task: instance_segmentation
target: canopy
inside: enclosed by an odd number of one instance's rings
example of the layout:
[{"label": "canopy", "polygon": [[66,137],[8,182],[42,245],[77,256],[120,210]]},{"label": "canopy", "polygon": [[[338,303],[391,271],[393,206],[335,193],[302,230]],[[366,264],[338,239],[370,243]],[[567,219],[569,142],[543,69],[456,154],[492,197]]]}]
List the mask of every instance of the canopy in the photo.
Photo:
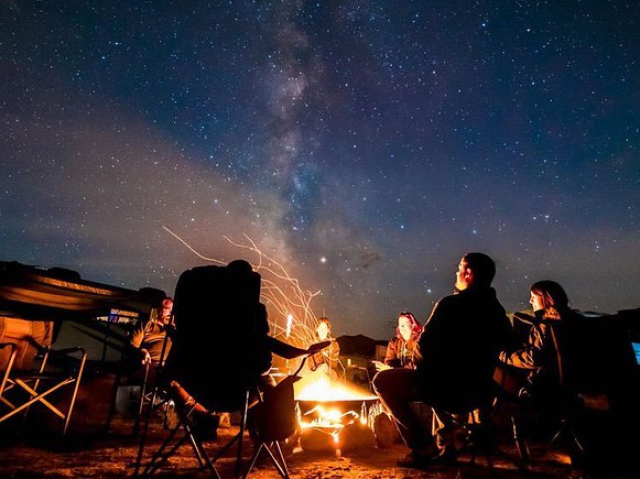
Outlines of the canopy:
[{"label": "canopy", "polygon": [[162,291],[151,288],[144,288],[139,291],[83,280],[78,272],[60,268],[53,268],[46,270],[16,262],[0,261],[0,314],[9,316],[18,315],[27,319],[85,319],[108,315],[136,317],[140,314],[148,314],[153,305],[157,305],[165,295]]}]

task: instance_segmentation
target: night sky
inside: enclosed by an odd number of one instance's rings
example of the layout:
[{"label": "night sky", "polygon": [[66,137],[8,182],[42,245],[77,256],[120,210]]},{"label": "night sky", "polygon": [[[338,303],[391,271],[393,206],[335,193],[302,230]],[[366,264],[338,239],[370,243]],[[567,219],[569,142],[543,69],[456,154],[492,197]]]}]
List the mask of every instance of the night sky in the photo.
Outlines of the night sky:
[{"label": "night sky", "polygon": [[360,333],[381,339],[389,338],[398,312],[408,309],[424,322],[438,298],[451,292],[458,260],[466,251],[484,251],[497,260],[497,293],[509,312],[528,306],[530,284],[548,278],[564,284],[574,308],[605,313],[640,306],[640,4],[636,1],[495,1],[409,0],[65,1],[0,0],[0,258],[44,267],[64,267],[79,271],[84,279],[137,289],[151,285],[172,294],[180,272],[204,262],[166,230],[171,230],[200,254],[225,261],[243,257],[254,263],[256,256],[232,243],[247,244],[249,238],[265,254],[283,264],[305,290],[322,292],[311,303],[315,313],[333,319],[335,335]]}]

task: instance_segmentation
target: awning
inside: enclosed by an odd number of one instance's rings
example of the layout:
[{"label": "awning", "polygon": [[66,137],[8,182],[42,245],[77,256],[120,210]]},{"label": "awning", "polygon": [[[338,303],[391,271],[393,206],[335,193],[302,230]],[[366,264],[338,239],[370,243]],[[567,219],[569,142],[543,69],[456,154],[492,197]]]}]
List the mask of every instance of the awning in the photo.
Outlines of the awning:
[{"label": "awning", "polygon": [[53,268],[46,270],[16,262],[0,261],[0,315],[17,315],[31,319],[73,319],[94,318],[98,316],[113,315],[115,311],[121,311],[124,316],[135,314],[148,314],[153,305],[157,304],[164,296],[164,292],[151,288],[144,288],[139,291],[83,280],[77,272],[60,268]]}]

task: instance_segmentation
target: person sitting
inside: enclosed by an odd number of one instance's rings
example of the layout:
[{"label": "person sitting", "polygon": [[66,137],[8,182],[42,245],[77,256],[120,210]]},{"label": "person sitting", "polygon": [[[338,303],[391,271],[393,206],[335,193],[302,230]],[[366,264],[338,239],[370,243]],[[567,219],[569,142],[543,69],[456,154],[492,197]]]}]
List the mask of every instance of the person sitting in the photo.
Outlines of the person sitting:
[{"label": "person sitting", "polygon": [[[444,297],[435,306],[418,340],[416,369],[395,368],[381,371],[373,378],[374,388],[384,405],[390,410],[403,439],[410,451],[406,457],[398,461],[398,466],[419,468],[454,463],[458,452],[455,439],[461,423],[465,424],[472,413],[476,421],[483,421],[482,414],[490,405],[495,393],[493,374],[500,352],[510,344],[512,333],[511,324],[491,285],[495,272],[495,264],[490,257],[482,253],[468,253],[460,260],[456,275],[455,294]],[[412,402],[420,401],[430,406],[432,411],[432,441],[426,440],[420,415],[412,407]],[[433,445],[438,451],[433,455]]]},{"label": "person sitting", "polygon": [[[237,411],[250,393],[250,406],[255,406],[261,393],[266,397],[279,387],[269,374],[274,354],[289,359],[309,356],[330,345],[328,341],[320,342],[303,349],[271,337],[267,308],[259,299],[260,277],[246,260],[233,260],[226,267],[208,266],[194,268],[183,273],[176,287],[175,328],[172,352],[167,361],[165,380],[179,408],[193,409],[200,416],[196,427],[200,433],[210,438],[216,437],[219,424],[219,412]],[[198,366],[211,354],[221,362],[215,373],[203,374],[203,368]],[[247,426],[251,434],[255,433],[255,408],[251,407],[247,420]],[[212,292],[218,295],[212,303]]]},{"label": "person sitting", "polygon": [[393,368],[400,368],[415,369],[415,351],[418,339],[422,329],[419,323],[411,312],[401,312],[398,318],[398,323],[395,337],[390,340],[387,347],[385,358],[383,362],[375,361],[373,363],[377,370],[381,370]]},{"label": "person sitting", "polygon": [[167,331],[171,323],[173,304],[173,298],[167,297],[162,302],[159,308],[153,310],[150,321],[142,322],[132,331],[130,338],[130,345],[133,350],[137,351],[143,365],[151,364],[157,366],[161,363],[161,359],[164,349],[164,360],[166,360],[172,345],[171,338],[167,336]]},{"label": "person sitting", "polygon": [[[411,312],[401,312],[398,318],[398,324],[396,328],[396,335],[390,340],[388,344],[384,361],[372,361],[373,367],[372,377],[378,371],[396,368],[415,369],[415,355],[417,344],[422,328]],[[388,447],[397,442],[402,442],[398,432],[395,428],[391,412],[386,407],[383,402],[381,412],[376,419],[375,427],[378,445],[380,447]]]},{"label": "person sitting", "polygon": [[[535,317],[528,317],[531,326],[526,343],[516,350],[504,350],[499,354],[500,363],[514,369],[508,369],[506,373],[520,371],[525,373],[525,379],[518,391],[519,396],[528,398],[542,406],[549,406],[559,400],[560,391],[568,386],[567,382],[575,377],[579,366],[577,357],[579,344],[576,338],[581,324],[584,324],[584,316],[569,308],[567,294],[561,285],[553,281],[545,280],[534,283],[531,287],[530,303]],[[516,313],[516,318],[525,316],[520,313]]]},{"label": "person sitting", "polygon": [[172,346],[172,341],[168,332],[172,325],[173,298],[165,297],[157,307],[152,308],[149,321],[140,321],[130,334],[128,348],[124,355],[117,384],[127,386],[140,386],[137,418],[134,426],[137,430],[139,417],[143,406],[149,395],[149,387],[155,383],[158,370],[167,358]]},{"label": "person sitting", "polygon": [[315,332],[316,334],[316,342],[330,341],[330,346],[327,348],[314,354],[307,359],[307,365],[312,372],[325,376],[331,380],[337,379],[338,375],[339,360],[340,348],[338,342],[331,335],[332,328],[330,320],[326,317],[321,317],[318,320]]}]

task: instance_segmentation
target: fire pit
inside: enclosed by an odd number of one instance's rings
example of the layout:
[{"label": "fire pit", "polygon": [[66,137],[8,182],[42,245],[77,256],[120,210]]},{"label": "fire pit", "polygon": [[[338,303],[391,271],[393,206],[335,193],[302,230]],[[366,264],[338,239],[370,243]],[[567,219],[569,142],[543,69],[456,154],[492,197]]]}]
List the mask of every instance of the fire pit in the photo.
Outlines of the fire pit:
[{"label": "fire pit", "polygon": [[372,429],[374,418],[379,412],[378,398],[368,391],[340,382],[331,382],[323,380],[307,386],[302,390],[296,393],[297,410],[298,418],[301,428],[300,446],[305,450],[318,451],[329,451],[354,449],[375,446],[375,439]]}]

